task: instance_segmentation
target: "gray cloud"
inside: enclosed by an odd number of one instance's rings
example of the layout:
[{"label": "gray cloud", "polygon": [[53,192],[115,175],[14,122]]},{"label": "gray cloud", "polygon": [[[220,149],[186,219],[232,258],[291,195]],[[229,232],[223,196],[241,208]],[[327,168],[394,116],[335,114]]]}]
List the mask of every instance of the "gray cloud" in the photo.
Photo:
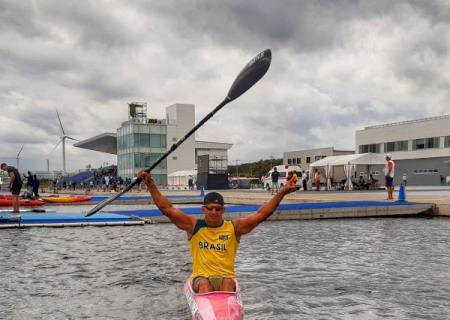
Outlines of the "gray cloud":
[{"label": "gray cloud", "polygon": [[[231,159],[256,160],[271,156],[280,157],[283,151],[332,145],[342,149],[353,149],[355,129],[374,124],[418,118],[448,113],[449,85],[450,5],[445,1],[350,1],[205,1],[101,1],[89,2],[67,1],[24,1],[0,0],[0,133],[2,137],[0,157],[14,157],[21,145],[26,144],[24,158],[35,159],[43,169],[47,156],[55,166],[60,165],[60,149],[49,154],[60,134],[55,112],[58,107],[66,130],[76,138],[84,139],[105,131],[112,132],[125,120],[127,103],[131,101],[148,101],[151,117],[164,117],[164,107],[177,102],[196,103],[197,122],[222,100],[235,76],[251,57],[265,48],[273,49],[273,63],[267,75],[254,88],[225,108],[198,132],[197,138],[234,143],[230,153]],[[67,146],[68,166],[72,169],[113,160],[110,156]]]}]

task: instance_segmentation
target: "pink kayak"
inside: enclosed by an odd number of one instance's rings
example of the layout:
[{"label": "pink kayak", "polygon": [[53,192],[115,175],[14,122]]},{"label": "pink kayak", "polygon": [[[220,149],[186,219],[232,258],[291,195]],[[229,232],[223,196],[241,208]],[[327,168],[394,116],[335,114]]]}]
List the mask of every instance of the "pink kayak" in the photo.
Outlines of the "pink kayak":
[{"label": "pink kayak", "polygon": [[236,292],[227,292],[219,291],[201,294],[195,293],[192,288],[192,279],[189,277],[184,286],[184,291],[189,307],[191,311],[193,320],[242,320],[244,315],[244,308],[240,296],[240,290],[238,282],[236,280]]}]

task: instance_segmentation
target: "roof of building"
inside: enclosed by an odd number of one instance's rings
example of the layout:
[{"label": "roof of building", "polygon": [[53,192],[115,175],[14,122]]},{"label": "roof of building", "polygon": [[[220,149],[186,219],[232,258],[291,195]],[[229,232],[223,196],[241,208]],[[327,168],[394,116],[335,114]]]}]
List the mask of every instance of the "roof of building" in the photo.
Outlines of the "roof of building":
[{"label": "roof of building", "polygon": [[364,130],[369,129],[374,129],[386,127],[402,125],[414,123],[431,121],[438,120],[447,119],[445,118],[450,118],[450,114],[446,115],[444,115],[432,117],[418,119],[412,120],[403,121],[377,125],[364,127]]},{"label": "roof of building", "polygon": [[303,152],[303,153],[319,151],[324,151],[339,152],[343,152],[354,153],[354,151],[352,150],[344,150],[334,149],[334,147],[332,146],[330,147],[324,147],[307,149],[303,149],[291,151],[283,152],[286,153],[292,153]]},{"label": "roof of building", "polygon": [[117,137],[115,133],[103,133],[101,134],[76,143],[73,146],[81,148],[113,154],[117,154]]},{"label": "roof of building", "polygon": [[203,141],[196,140],[195,143],[195,148],[200,149],[224,149],[229,150],[232,146],[232,144],[228,143],[219,142]]},{"label": "roof of building", "polygon": [[[73,146],[81,148],[86,149],[102,152],[113,154],[117,154],[117,137],[116,133],[103,133],[98,135],[76,143]],[[217,142],[199,141],[195,141],[195,149],[220,149],[227,150],[231,148],[233,144]]]}]

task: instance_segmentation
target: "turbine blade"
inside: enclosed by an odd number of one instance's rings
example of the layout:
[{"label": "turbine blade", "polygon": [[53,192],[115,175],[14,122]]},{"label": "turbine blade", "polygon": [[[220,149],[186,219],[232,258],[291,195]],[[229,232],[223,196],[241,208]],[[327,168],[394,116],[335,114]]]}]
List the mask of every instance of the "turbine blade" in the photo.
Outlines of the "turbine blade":
[{"label": "turbine blade", "polygon": [[60,116],[57,109],[56,110],[56,111],[59,122],[63,135],[65,135],[65,132],[61,121]]},{"label": "turbine blade", "polygon": [[24,145],[22,145],[22,146],[16,157],[16,159],[18,159],[20,155],[20,154],[22,151],[24,147]]},{"label": "turbine blade", "polygon": [[76,141],[80,141],[80,140],[73,138],[69,136],[65,136],[65,138]]},{"label": "turbine blade", "polygon": [[62,141],[64,139],[60,139],[49,153],[50,154],[57,148]]}]

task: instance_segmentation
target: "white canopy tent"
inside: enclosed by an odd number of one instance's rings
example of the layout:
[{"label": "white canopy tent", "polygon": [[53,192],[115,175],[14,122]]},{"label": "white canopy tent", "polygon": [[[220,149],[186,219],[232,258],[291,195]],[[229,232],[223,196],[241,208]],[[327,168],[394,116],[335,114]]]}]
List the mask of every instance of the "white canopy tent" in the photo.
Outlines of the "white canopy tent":
[{"label": "white canopy tent", "polygon": [[353,154],[337,156],[330,156],[314,162],[310,164],[310,176],[313,176],[314,169],[319,168],[323,168],[327,182],[327,188],[331,190],[331,179],[337,171],[341,171],[346,179],[346,188],[349,190],[353,190],[352,178],[354,173],[356,172],[357,166],[366,166],[369,173],[370,173],[373,165],[378,167],[382,166],[386,163],[385,156],[381,154],[369,153],[364,153],[362,154]]},{"label": "white canopy tent", "polygon": [[197,178],[197,170],[183,170],[181,171],[177,171],[172,173],[168,175],[168,187],[169,189],[180,190],[187,190],[190,188],[189,187],[188,183],[190,178],[192,178],[195,186],[195,182]]}]

